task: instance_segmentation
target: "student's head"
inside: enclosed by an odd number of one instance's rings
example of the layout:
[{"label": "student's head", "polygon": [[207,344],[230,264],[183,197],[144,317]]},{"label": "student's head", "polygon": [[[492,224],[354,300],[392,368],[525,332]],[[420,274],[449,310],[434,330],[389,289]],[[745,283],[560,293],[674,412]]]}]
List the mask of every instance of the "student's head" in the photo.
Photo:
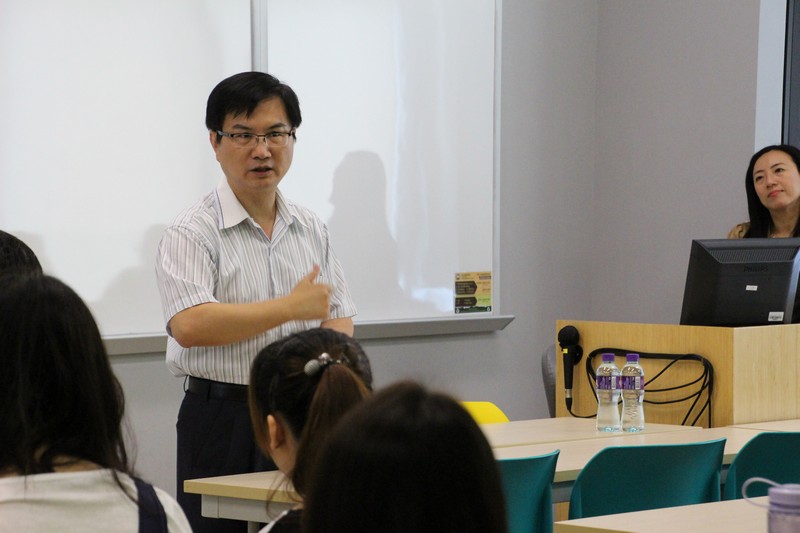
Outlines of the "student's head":
[{"label": "student's head", "polygon": [[322,443],[341,416],[365,398],[371,389],[372,379],[369,361],[360,345],[349,336],[327,328],[316,328],[294,334],[271,344],[259,353],[252,365],[249,391],[250,411],[257,442],[262,449],[291,480],[297,492],[303,496]]},{"label": "student's head", "polygon": [[21,270],[41,272],[42,268],[38,259],[34,252],[22,241],[16,237],[6,232],[0,230],[0,272],[8,270]]},{"label": "student's head", "polygon": [[124,406],[123,391],[113,373],[97,326],[88,308],[74,291],[57,279],[37,273],[8,272],[0,275],[0,382],[0,470],[26,475],[54,471],[54,464],[67,458],[87,460],[104,467],[127,472],[128,464],[121,429]]},{"label": "student's head", "polygon": [[[746,191],[751,225],[746,237],[768,237],[773,226],[771,213],[779,211],[791,204],[796,204],[800,198],[800,149],[790,145],[772,145],[763,148],[754,154],[749,163],[746,176]],[[800,237],[800,220],[797,220],[793,234]]]},{"label": "student's head", "polygon": [[378,392],[344,417],[331,435],[321,456],[310,487],[303,516],[303,531],[310,533],[342,531],[361,533],[380,531],[384,533],[506,532],[505,506],[499,472],[489,444],[471,415],[456,401],[447,395],[430,391],[416,383],[402,382],[388,387]]}]

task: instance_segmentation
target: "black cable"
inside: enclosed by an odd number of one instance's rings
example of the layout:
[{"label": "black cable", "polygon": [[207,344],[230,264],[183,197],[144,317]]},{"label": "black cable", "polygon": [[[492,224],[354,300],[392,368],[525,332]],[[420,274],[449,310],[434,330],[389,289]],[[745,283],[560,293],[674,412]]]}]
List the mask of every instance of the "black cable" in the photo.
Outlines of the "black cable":
[{"label": "black cable", "polygon": [[596,418],[596,412],[595,414],[587,415],[579,415],[573,412],[570,404],[567,408],[568,413],[573,417],[578,418],[587,418],[585,419],[592,418]]},{"label": "black cable", "polygon": [[[605,347],[596,349],[588,354],[585,361],[586,373],[592,393],[596,400],[595,382],[596,376],[593,361],[596,356],[602,353],[612,353],[616,356],[624,357],[629,353],[638,353],[641,359],[654,359],[670,361],[662,369],[648,380],[645,389],[646,394],[644,402],[655,405],[664,405],[692,401],[681,424],[685,425],[697,408],[701,399],[705,393],[705,402],[699,406],[699,410],[690,425],[695,425],[706,411],[708,418],[708,427],[712,427],[712,399],[714,383],[714,374],[713,365],[705,358],[697,354],[670,354],[639,352],[626,349]],[[701,363],[702,369],[700,375],[695,379],[685,384],[657,389],[651,386],[674,365],[682,361]],[[679,398],[667,400],[654,400],[651,395],[676,391],[699,385],[699,389]],[[569,412],[572,416],[580,418],[592,418],[597,415],[577,415],[569,408]]]}]

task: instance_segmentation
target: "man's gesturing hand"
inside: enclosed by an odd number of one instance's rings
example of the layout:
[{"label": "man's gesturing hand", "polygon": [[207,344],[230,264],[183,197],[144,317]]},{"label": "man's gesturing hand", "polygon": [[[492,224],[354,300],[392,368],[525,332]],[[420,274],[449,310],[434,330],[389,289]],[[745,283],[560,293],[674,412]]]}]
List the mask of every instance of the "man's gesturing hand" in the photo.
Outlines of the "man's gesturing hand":
[{"label": "man's gesturing hand", "polygon": [[315,283],[320,271],[320,267],[316,264],[313,270],[300,281],[294,288],[291,293],[292,302],[297,320],[324,319],[328,317],[330,296],[332,289],[329,285],[321,283]]}]

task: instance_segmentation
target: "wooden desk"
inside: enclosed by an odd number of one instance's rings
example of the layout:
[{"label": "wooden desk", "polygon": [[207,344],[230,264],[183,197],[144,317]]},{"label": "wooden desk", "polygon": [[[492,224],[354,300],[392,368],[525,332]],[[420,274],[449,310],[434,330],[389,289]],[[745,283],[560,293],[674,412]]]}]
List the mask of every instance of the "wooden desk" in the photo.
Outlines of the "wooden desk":
[{"label": "wooden desk", "polygon": [[[553,442],[603,438],[617,438],[625,436],[634,436],[638,433],[610,432],[597,432],[595,419],[587,419],[568,417],[514,421],[504,423],[488,424],[480,425],[490,445],[494,448]],[[672,432],[698,431],[701,427],[664,424],[646,423],[644,434]]]},{"label": "wooden desk", "polygon": [[783,420],[766,422],[750,423],[736,424],[731,427],[754,429],[764,431],[775,431],[796,432],[800,432],[800,419],[790,419],[788,420]]},{"label": "wooden desk", "polygon": [[[693,353],[704,356],[714,366],[715,384],[712,406],[712,425],[716,427],[745,423],[800,417],[800,360],[796,355],[800,350],[800,324],[792,324],[735,328],[558,320],[556,331],[570,324],[578,329],[585,356],[574,369],[573,396],[573,411],[580,414],[596,413],[597,403],[584,369],[585,358],[593,350],[606,347],[615,347],[633,352],[684,354]],[[681,423],[690,402],[666,404],[645,404],[646,421],[672,424]],[[658,389],[690,383],[700,375],[698,364],[677,364],[657,380]],[[563,357],[556,358],[556,416],[568,416],[563,385]],[[642,362],[647,382],[665,363],[644,358]],[[676,394],[652,395],[648,399],[675,399],[687,393],[672,391]],[[698,423],[707,426],[707,416],[702,416]]]},{"label": "wooden desk", "polygon": [[[707,429],[649,423],[643,433],[610,433],[596,432],[593,419],[556,418],[483,425],[483,431],[511,439],[511,427],[523,428],[527,438],[539,438],[538,443],[514,446],[508,444],[492,448],[496,458],[523,457],[548,453],[556,449],[560,450],[553,486],[553,502],[569,502],[572,485],[579,472],[590,458],[603,448],[616,445],[655,444],[693,442],[727,438],[723,461],[727,465],[746,442],[761,431],[734,427]],[[298,501],[297,495],[280,482],[284,479],[280,472],[261,472],[184,481],[184,491],[201,495],[202,514],[207,517],[237,519],[251,522],[251,530],[257,531],[256,523],[265,523]],[[563,440],[553,440],[558,433]],[[266,502],[268,497],[273,498],[268,506]]]},{"label": "wooden desk", "polygon": [[[494,454],[497,459],[525,457],[545,454],[560,449],[553,485],[553,503],[565,502],[569,500],[574,481],[587,462],[597,453],[607,446],[661,444],[675,444],[708,441],[726,437],[726,443],[723,456],[723,465],[728,466],[744,444],[761,431],[750,429],[726,427],[722,428],[700,429],[696,431],[629,434],[607,438],[588,439],[559,442],[543,443],[531,445],[494,448]],[[726,472],[723,467],[722,482]]]},{"label": "wooden desk", "polygon": [[290,487],[280,471],[272,471],[188,480],[184,481],[184,492],[201,495],[201,515],[211,518],[223,518],[248,521],[248,531],[258,531],[258,524],[269,522],[283,511],[296,505],[301,498]]},{"label": "wooden desk", "polygon": [[[554,533],[670,533],[681,532],[728,533],[733,532],[768,533],[767,510],[743,499],[726,501],[643,511],[556,522],[554,526]],[[767,505],[768,497],[764,496],[752,500],[763,505]]]}]

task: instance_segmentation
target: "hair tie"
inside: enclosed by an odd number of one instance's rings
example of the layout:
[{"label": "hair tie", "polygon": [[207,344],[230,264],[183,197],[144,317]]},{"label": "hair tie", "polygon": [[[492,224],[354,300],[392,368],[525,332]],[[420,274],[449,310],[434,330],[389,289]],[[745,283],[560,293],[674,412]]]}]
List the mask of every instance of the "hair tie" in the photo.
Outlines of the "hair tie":
[{"label": "hair tie", "polygon": [[330,355],[325,352],[315,359],[312,359],[307,362],[304,367],[304,373],[309,376],[312,376],[321,370],[332,364],[339,364],[343,361],[332,359]]}]

